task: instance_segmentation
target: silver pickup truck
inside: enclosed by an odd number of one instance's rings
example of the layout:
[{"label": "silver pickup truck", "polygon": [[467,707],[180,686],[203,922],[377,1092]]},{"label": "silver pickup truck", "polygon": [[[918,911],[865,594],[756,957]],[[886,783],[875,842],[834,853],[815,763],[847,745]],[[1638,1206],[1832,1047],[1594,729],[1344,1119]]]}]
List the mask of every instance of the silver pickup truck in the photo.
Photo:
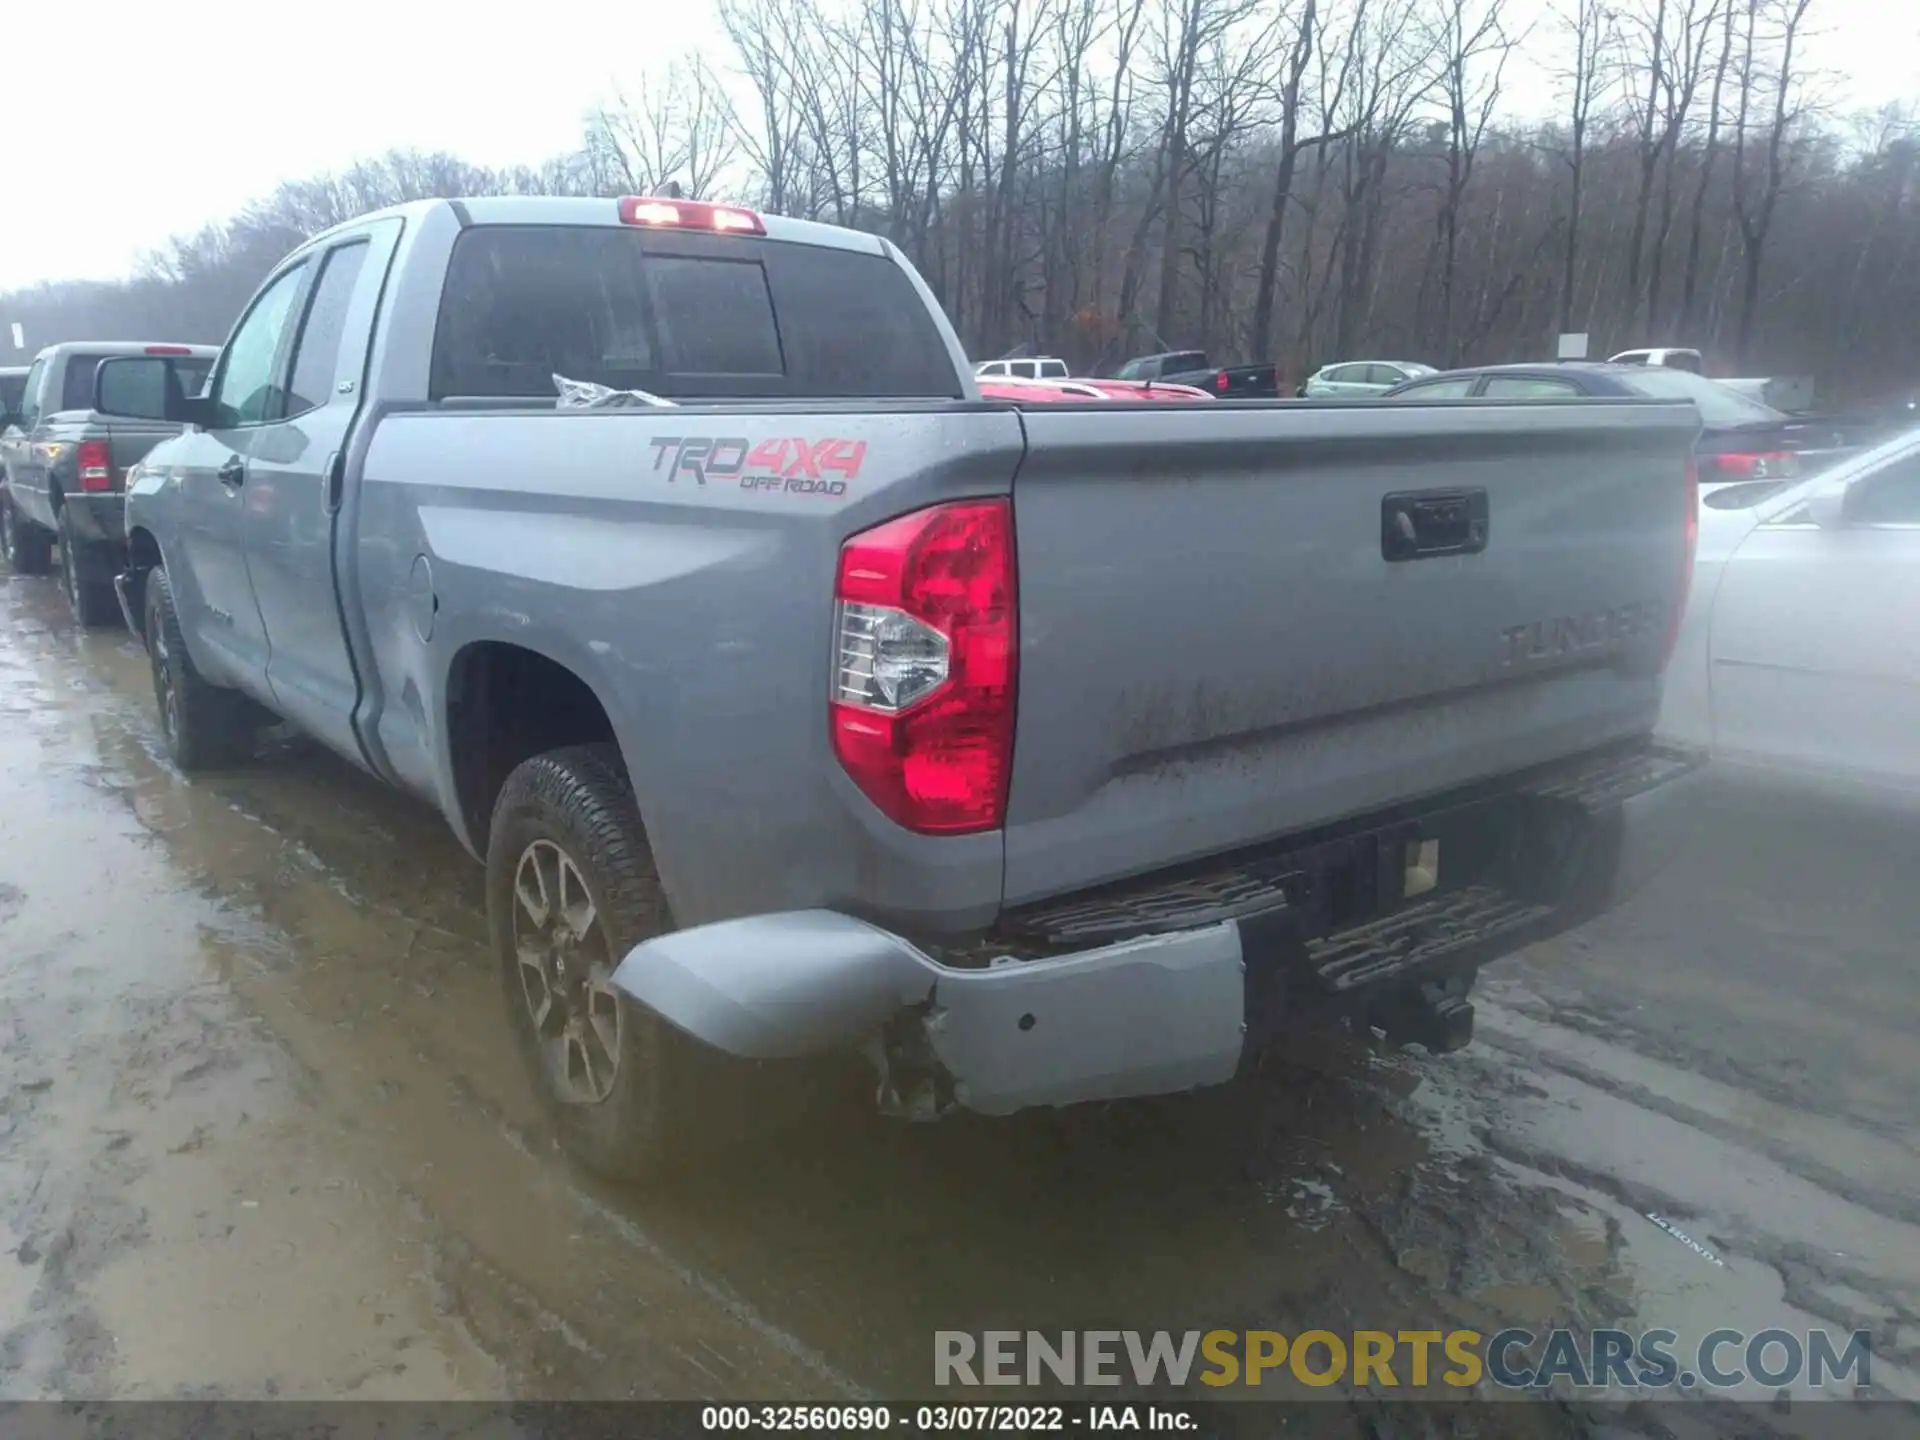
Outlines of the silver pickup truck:
[{"label": "silver pickup truck", "polygon": [[[122,606],[147,643],[168,751],[188,771],[234,758],[275,714],[439,809],[486,870],[494,951],[518,1036],[565,1143],[590,1167],[629,1175],[671,1164],[716,1135],[709,1100],[761,1063],[842,1050],[870,1056],[889,1113],[1003,1112],[1218,1084],[1297,1024],[1345,1018],[1441,1051],[1468,1039],[1476,968],[1602,907],[1675,844],[1697,760],[1649,741],[1691,562],[1693,407],[1669,402],[1165,405],[984,403],[938,303],[893,246],[872,236],[687,201],[528,198],[425,202],[371,215],[314,239],[276,270],[234,329],[204,396],[168,407],[189,431],[152,451],[129,490]],[[585,409],[559,403],[555,376],[627,392]]]}]

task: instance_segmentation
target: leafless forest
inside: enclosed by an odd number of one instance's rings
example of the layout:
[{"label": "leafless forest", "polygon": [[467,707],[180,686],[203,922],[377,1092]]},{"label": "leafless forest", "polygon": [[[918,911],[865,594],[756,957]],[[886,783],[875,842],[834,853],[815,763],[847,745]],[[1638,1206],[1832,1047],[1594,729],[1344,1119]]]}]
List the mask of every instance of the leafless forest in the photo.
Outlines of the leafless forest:
[{"label": "leafless forest", "polygon": [[[919,264],[977,357],[1030,348],[1098,367],[1148,349],[1206,347],[1220,360],[1276,359],[1290,378],[1338,358],[1408,358],[1443,364],[1550,356],[1556,331],[1589,330],[1597,353],[1648,343],[1697,344],[1723,372],[1816,374],[1828,386],[1865,394],[1920,377],[1920,106],[1861,113],[1847,103],[1846,77],[1814,75],[1804,59],[1821,0],[1563,0],[1552,10],[1518,0],[848,0],[720,0],[732,53],[682,61],[584,119],[579,149],[536,168],[493,173],[452,156],[398,152],[338,175],[291,182],[242,214],[171,242],[127,284],[60,284],[0,297],[0,313],[45,340],[111,335],[217,341],[270,264],[307,233],[403,198],[508,191],[580,194],[656,192],[665,185],[885,233]],[[1555,114],[1516,119],[1511,79],[1520,56],[1554,67]]]}]

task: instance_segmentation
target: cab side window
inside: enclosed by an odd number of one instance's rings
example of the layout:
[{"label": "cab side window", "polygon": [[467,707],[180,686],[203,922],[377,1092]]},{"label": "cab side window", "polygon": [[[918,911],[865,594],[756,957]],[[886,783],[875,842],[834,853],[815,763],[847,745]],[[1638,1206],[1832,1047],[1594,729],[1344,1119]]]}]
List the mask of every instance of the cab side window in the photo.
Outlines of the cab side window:
[{"label": "cab side window", "polygon": [[280,401],[279,364],[307,267],[303,262],[280,275],[262,292],[223,351],[210,391],[215,428],[227,429],[262,423],[277,416]]},{"label": "cab side window", "polygon": [[31,431],[37,423],[41,407],[40,400],[41,382],[46,374],[47,362],[41,358],[32,363],[25,381],[23,398],[18,423],[22,432]]},{"label": "cab side window", "polygon": [[290,381],[281,418],[292,418],[324,405],[332,400],[350,303],[370,246],[365,240],[336,247],[328,253],[308,305],[294,353]]}]

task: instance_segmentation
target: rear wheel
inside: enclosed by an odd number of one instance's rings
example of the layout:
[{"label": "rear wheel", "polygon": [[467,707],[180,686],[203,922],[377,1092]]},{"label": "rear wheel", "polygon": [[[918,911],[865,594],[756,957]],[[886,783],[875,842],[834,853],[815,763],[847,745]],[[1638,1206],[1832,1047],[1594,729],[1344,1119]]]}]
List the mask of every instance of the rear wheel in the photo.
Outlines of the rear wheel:
[{"label": "rear wheel", "polygon": [[515,1039],[566,1151],[591,1171],[618,1179],[654,1178],[723,1144],[738,1131],[737,1117],[749,1106],[752,1068],[692,1040],[614,988],[611,974],[632,946],[673,926],[633,794],[614,745],[596,744],[564,748],[528,759],[509,775],[494,811],[486,863],[490,930]]},{"label": "rear wheel", "polygon": [[172,761],[188,773],[229,766],[246,758],[256,729],[246,697],[208,682],[195,669],[186,648],[166,571],[156,568],[147,574],[145,585],[145,633],[163,738]]},{"label": "rear wheel", "polygon": [[20,515],[9,492],[0,497],[0,546],[12,571],[22,575],[43,575],[50,569],[52,534]]},{"label": "rear wheel", "polygon": [[58,516],[62,584],[74,617],[80,625],[91,628],[108,625],[118,618],[118,608],[110,582],[98,577],[99,559],[73,533],[69,510],[63,507]]}]

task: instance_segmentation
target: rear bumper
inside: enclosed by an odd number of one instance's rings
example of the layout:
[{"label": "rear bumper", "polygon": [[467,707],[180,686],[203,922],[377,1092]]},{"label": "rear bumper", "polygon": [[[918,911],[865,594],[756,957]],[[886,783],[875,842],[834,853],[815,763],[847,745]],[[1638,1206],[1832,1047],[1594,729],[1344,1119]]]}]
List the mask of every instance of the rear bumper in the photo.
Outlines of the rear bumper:
[{"label": "rear bumper", "polygon": [[[1236,865],[1230,906],[1168,918],[1168,888],[1053,912],[1055,922],[1092,931],[1118,916],[1176,925],[1071,953],[964,968],[862,920],[824,909],[756,916],[679,931],[635,946],[614,974],[615,985],[686,1032],[730,1054],[753,1059],[788,1059],[867,1043],[884,1061],[883,1104],[920,1117],[958,1106],[987,1114],[1192,1089],[1229,1080],[1255,1042],[1273,1033],[1276,1011],[1356,1010],[1406,995],[1423,981],[1457,975],[1577,923],[1630,895],[1669,864],[1691,836],[1701,757],[1661,747],[1530,777],[1501,799],[1582,815],[1580,855],[1550,901],[1477,883],[1402,904],[1365,923],[1311,935],[1277,886],[1261,901],[1257,865]],[[1287,878],[1297,878],[1308,849],[1287,851]],[[1182,880],[1179,895],[1206,887]],[[1362,841],[1387,829],[1357,831]]]}]

